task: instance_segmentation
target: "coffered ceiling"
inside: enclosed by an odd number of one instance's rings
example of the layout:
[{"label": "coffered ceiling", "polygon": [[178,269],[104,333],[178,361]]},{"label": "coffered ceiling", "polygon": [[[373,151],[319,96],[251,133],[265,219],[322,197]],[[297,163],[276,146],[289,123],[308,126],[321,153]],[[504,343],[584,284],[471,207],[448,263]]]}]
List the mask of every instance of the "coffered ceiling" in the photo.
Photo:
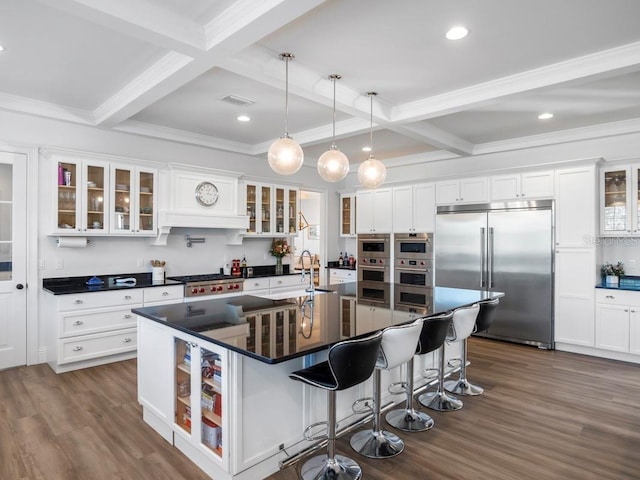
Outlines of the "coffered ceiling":
[{"label": "coffered ceiling", "polygon": [[[640,3],[636,0],[397,0],[67,0],[1,0],[0,15],[0,108],[147,136],[162,138],[265,158],[269,144],[284,133],[285,65],[278,57],[282,51],[296,55],[289,67],[289,134],[304,147],[305,164],[313,164],[331,142],[333,87],[327,75],[337,73],[343,77],[337,84],[336,119],[337,144],[354,165],[368,157],[361,148],[369,143],[370,101],[365,92],[377,91],[373,109],[374,151],[378,159],[400,163],[418,158],[446,158],[640,131]],[[464,25],[470,32],[463,40],[446,40],[445,33],[453,25]],[[253,103],[242,105],[221,100],[230,96]],[[554,118],[542,121],[537,118],[542,112],[553,112]],[[240,113],[252,117],[248,123],[235,120]]]}]

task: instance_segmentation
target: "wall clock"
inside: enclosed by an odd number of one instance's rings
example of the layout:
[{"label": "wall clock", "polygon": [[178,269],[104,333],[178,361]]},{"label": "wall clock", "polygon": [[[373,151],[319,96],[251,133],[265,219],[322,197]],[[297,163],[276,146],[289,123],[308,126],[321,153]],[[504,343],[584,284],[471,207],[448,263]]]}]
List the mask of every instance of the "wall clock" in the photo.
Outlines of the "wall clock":
[{"label": "wall clock", "polygon": [[203,206],[208,207],[215,205],[218,200],[219,195],[218,188],[212,183],[207,181],[203,181],[196,186],[195,191],[195,197],[198,202]]}]

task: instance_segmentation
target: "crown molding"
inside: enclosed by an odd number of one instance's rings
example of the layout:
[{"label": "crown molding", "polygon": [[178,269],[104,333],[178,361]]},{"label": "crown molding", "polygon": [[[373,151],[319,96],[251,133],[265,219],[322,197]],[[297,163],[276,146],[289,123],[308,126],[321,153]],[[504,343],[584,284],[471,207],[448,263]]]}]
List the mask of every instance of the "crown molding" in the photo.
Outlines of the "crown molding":
[{"label": "crown molding", "polygon": [[95,126],[95,121],[91,112],[84,110],[19,96],[3,93],[0,92],[0,109],[42,117],[71,122],[86,125]]}]

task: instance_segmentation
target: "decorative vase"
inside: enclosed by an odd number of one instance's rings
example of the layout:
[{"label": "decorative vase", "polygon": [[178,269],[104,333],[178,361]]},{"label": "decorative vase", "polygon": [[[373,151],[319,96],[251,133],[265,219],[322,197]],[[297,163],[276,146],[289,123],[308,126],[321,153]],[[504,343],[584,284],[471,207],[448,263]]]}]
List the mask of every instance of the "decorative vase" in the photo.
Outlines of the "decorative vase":
[{"label": "decorative vase", "polygon": [[280,257],[276,257],[276,261],[275,274],[278,275],[282,275],[283,273],[283,269],[282,258]]},{"label": "decorative vase", "polygon": [[618,285],[619,283],[619,277],[615,275],[607,275],[606,278],[606,284],[609,285]]}]

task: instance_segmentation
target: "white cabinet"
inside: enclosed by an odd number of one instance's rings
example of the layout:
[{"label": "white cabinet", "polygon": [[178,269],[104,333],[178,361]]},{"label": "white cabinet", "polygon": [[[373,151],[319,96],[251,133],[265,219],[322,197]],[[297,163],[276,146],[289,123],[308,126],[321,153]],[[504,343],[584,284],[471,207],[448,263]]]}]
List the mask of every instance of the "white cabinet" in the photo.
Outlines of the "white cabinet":
[{"label": "white cabinet", "polygon": [[332,285],[353,282],[357,281],[357,271],[355,270],[329,268],[329,284]]},{"label": "white cabinet", "polygon": [[54,195],[52,199],[53,213],[52,233],[57,234],[71,235],[75,234],[90,235],[104,234],[109,228],[109,220],[107,212],[109,197],[109,163],[102,161],[67,155],[54,154],[51,157],[52,172],[51,177],[55,179]]},{"label": "white cabinet", "polygon": [[482,203],[487,202],[489,198],[488,191],[488,181],[487,177],[474,177],[468,178],[436,182],[436,203],[439,205],[462,203]]},{"label": "white cabinet", "polygon": [[146,306],[158,305],[182,302],[184,299],[184,286],[180,285],[173,285],[169,286],[161,286],[143,289],[143,305]]},{"label": "white cabinet", "polygon": [[640,231],[639,209],[640,205],[640,191],[638,187],[640,164],[620,164],[616,166],[608,166],[600,170],[600,233],[605,236],[637,236]]},{"label": "white cabinet", "polygon": [[275,276],[269,277],[269,283],[270,293],[274,293],[274,289],[276,292],[285,289],[297,289],[301,287],[306,288],[309,283],[308,276],[305,275],[305,280],[302,279],[302,275],[287,275]]},{"label": "white cabinet", "polygon": [[627,291],[610,289],[596,289],[596,315],[595,348],[625,353],[640,354],[638,331],[640,316],[640,292]]},{"label": "white cabinet", "polygon": [[379,307],[358,303],[356,306],[356,321],[355,330],[357,336],[375,330],[380,330],[392,325],[393,323],[393,312],[390,308]]},{"label": "white cabinet", "polygon": [[[587,166],[577,168],[556,170],[555,175],[556,221],[556,245],[560,247],[580,247],[584,248],[596,246],[592,242],[596,233],[595,223],[596,215],[596,181],[595,166]],[[595,282],[595,276],[591,279]]]},{"label": "white cabinet", "polygon": [[356,193],[342,194],[340,196],[340,237],[353,237],[357,236],[356,231],[356,210],[357,212],[356,196]]},{"label": "white cabinet", "polygon": [[503,175],[498,175],[490,177],[491,201],[516,200],[542,198],[552,198],[554,191],[554,171],[539,171],[535,172],[518,173]]},{"label": "white cabinet", "polygon": [[357,191],[357,220],[356,225],[357,229],[357,233],[391,233],[393,226],[392,191],[391,188],[386,188],[382,189]]},{"label": "white cabinet", "polygon": [[269,277],[260,277],[258,278],[248,278],[244,280],[243,285],[243,292],[252,295],[260,295],[269,293]]},{"label": "white cabinet", "polygon": [[410,185],[393,188],[393,233],[433,232],[435,227],[436,202],[435,201],[435,183],[426,183],[422,184]]},{"label": "white cabinet", "polygon": [[252,182],[245,184],[246,212],[249,219],[249,227],[246,231],[248,235],[280,236],[297,234],[298,225],[297,221],[299,205],[299,190],[293,187]]},{"label": "white cabinet", "polygon": [[262,310],[248,314],[245,317],[248,327],[248,335],[246,339],[246,349],[251,352],[266,356],[283,356],[296,351],[296,345],[300,323],[300,309],[296,304],[267,310]]},{"label": "white cabinet", "polygon": [[112,164],[110,168],[111,173],[110,180],[110,234],[119,235],[131,235],[152,236],[156,234],[157,228],[157,170],[120,164]]}]

